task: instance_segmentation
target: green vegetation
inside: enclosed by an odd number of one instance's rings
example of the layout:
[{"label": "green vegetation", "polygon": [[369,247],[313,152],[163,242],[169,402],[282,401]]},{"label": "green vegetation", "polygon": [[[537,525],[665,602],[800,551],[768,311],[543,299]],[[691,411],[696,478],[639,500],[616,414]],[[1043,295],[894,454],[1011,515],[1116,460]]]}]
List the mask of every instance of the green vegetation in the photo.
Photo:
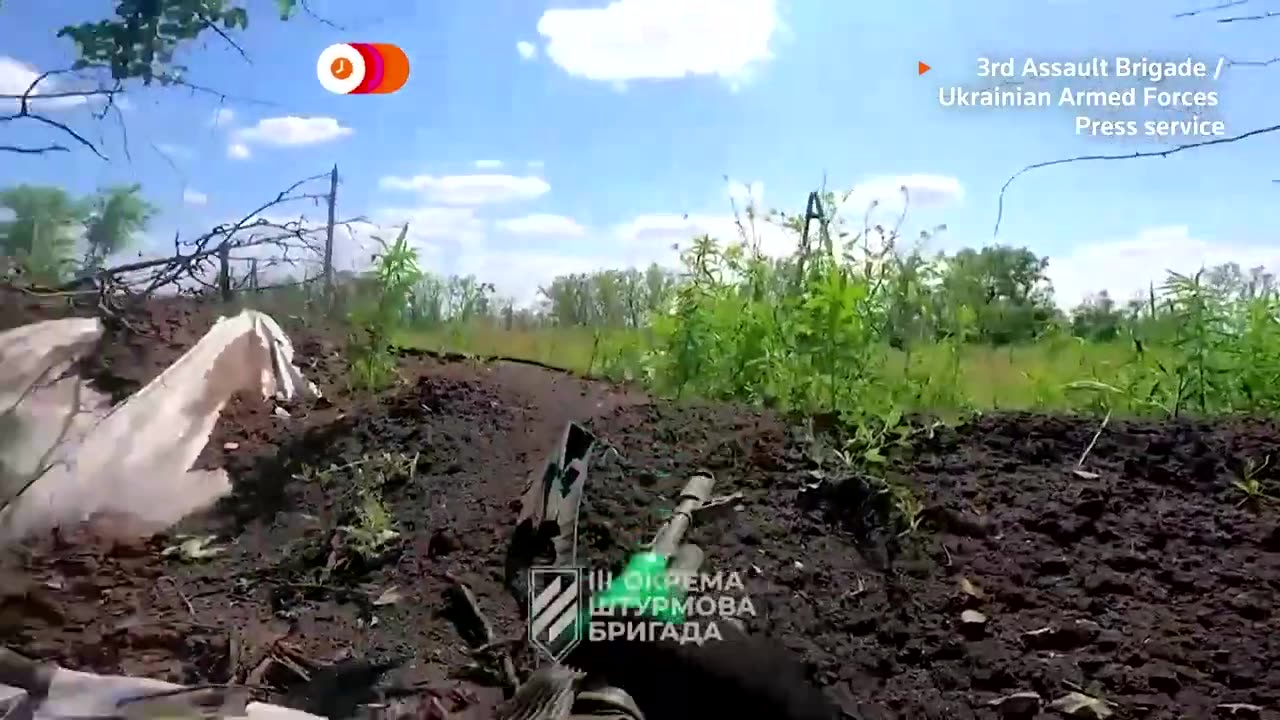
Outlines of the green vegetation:
[{"label": "green vegetation", "polygon": [[[995,247],[927,257],[918,246],[902,247],[896,232],[879,227],[850,230],[838,220],[822,225],[815,243],[801,237],[797,254],[781,260],[763,256],[753,231],[754,216],[750,210],[740,238],[730,243],[699,236],[682,253],[680,271],[610,271],[558,278],[542,291],[542,308],[523,312],[488,295],[488,288],[470,279],[423,278],[405,306],[399,342],[431,348],[532,359],[640,383],[663,395],[740,401],[806,413],[837,414],[846,430],[837,447],[826,448],[826,461],[856,471],[870,497],[885,498],[901,535],[911,535],[923,520],[923,505],[909,484],[893,480],[885,465],[894,451],[936,426],[913,418],[956,419],[981,409],[1014,408],[1162,417],[1240,412],[1273,415],[1280,411],[1280,294],[1270,273],[1227,265],[1186,276],[1171,273],[1163,285],[1122,307],[1101,293],[1067,314],[1057,310],[1046,274],[1049,261],[1021,248]],[[1269,499],[1253,467],[1235,486],[1249,504]],[[775,219],[799,233],[800,221],[780,215]]]},{"label": "green vegetation", "polygon": [[[1057,309],[1046,273],[1049,261],[1024,248],[996,246],[935,255],[923,252],[929,233],[910,245],[884,227],[852,227],[838,218],[815,224],[812,237],[801,238],[802,219],[778,213],[764,220],[748,207],[737,239],[695,238],[682,250],[680,267],[615,270],[559,276],[542,289],[539,306],[525,309],[497,296],[492,285],[471,277],[439,277],[420,268],[405,228],[375,256],[371,270],[344,279],[339,308],[350,321],[349,355],[353,386],[379,389],[394,381],[394,345],[532,360],[617,380],[638,382],[663,395],[733,400],[804,412],[835,412],[857,427],[869,421],[866,444],[915,413],[954,416],[985,409],[1030,409],[1170,417],[1238,412],[1273,414],[1280,410],[1280,294],[1273,274],[1229,264],[1169,280],[1122,305],[1101,292],[1067,314]],[[154,212],[135,186],[108,188],[83,199],[59,189],[23,185],[0,190],[0,252],[42,284],[65,280],[75,270],[96,267],[145,229]],[[796,234],[799,250],[789,258],[770,258],[759,252],[758,223],[776,223]],[[277,291],[316,311],[315,286]],[[828,193],[824,205],[837,207],[839,199]]]},{"label": "green vegetation", "polygon": [[371,453],[357,461],[341,465],[332,464],[323,468],[304,466],[293,478],[304,483],[318,485],[334,498],[328,531],[322,535],[305,538],[285,550],[286,562],[311,575],[310,579],[320,583],[327,583],[333,575],[352,568],[376,565],[397,549],[402,539],[401,532],[384,498],[384,490],[389,484],[413,482],[420,457],[382,451]]},{"label": "green vegetation", "polygon": [[84,198],[74,198],[61,188],[29,185],[21,185],[0,190],[0,208],[8,217],[0,216],[0,256],[8,258],[34,282],[41,284],[57,284],[75,272],[100,267],[105,258],[128,247],[147,226],[157,210],[140,196],[140,185],[110,187]]},{"label": "green vegetation", "polygon": [[[114,6],[114,15],[105,19],[62,27],[56,36],[70,38],[77,46],[79,56],[74,69],[95,67],[109,69],[113,79],[120,81],[137,78],[148,84],[156,81],[167,83],[180,81],[186,68],[173,62],[175,52],[182,43],[197,40],[203,33],[212,32],[239,49],[226,32],[248,28],[249,14],[245,8],[227,0],[119,0]],[[285,21],[296,12],[298,0],[276,0],[279,17]]]},{"label": "green vegetation", "polygon": [[[1046,274],[1049,261],[1021,248],[992,247],[930,257],[884,228],[854,229],[834,219],[796,256],[779,260],[763,256],[748,222],[736,242],[699,237],[683,252],[681,270],[611,271],[560,277],[543,289],[540,309],[519,311],[473,280],[424,277],[405,310],[406,327],[396,337],[398,344],[534,360],[617,379],[638,381],[663,394],[738,400],[789,409],[894,419],[916,412],[955,414],[991,408],[1092,411],[1167,417],[1243,412],[1270,414],[1280,410],[1280,298],[1273,275],[1228,264],[1187,276],[1171,274],[1165,284],[1122,306],[1101,292],[1067,314],[1056,309]],[[798,220],[779,215],[773,220],[798,231]]]},{"label": "green vegetation", "polygon": [[377,391],[389,385],[396,379],[396,357],[393,353],[392,340],[396,331],[410,319],[406,312],[415,287],[421,282],[423,275],[417,264],[417,254],[407,243],[407,224],[392,243],[376,238],[382,248],[373,258],[374,268],[362,279],[353,294],[353,309],[349,315],[350,331],[348,350],[353,385],[364,390]]}]

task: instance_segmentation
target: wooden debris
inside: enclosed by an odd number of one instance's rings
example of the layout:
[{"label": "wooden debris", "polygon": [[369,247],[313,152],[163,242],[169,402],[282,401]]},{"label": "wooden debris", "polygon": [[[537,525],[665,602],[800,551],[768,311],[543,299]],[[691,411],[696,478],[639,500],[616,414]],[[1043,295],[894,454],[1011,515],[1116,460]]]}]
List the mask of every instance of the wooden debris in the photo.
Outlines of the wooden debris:
[{"label": "wooden debris", "polygon": [[452,574],[445,575],[452,584],[450,589],[453,600],[470,613],[470,627],[459,627],[459,632],[464,638],[470,635],[478,636],[481,647],[496,650],[501,676],[508,691],[513,693],[520,685],[511,656],[494,641],[494,634],[491,624],[481,609],[474,594],[468,586]]}]

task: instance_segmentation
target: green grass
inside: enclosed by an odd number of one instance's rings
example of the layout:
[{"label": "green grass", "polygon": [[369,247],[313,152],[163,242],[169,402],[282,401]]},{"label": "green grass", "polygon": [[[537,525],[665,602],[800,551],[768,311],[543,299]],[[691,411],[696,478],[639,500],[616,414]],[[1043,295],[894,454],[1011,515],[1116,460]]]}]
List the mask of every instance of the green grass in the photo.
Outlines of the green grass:
[{"label": "green grass", "polygon": [[[1068,411],[1080,408],[1080,400],[1065,389],[1068,384],[1082,380],[1107,378],[1132,361],[1132,348],[1125,342],[1091,343],[1065,338],[1030,344],[1002,347],[971,345],[962,347],[960,367],[960,394],[970,399],[976,409]],[[502,357],[534,361],[583,375],[607,376],[607,352],[618,345],[643,345],[643,334],[626,330],[599,330],[582,327],[553,327],[507,330],[486,321],[466,326],[457,325],[431,330],[407,330],[396,336],[396,345],[418,349],[456,352],[484,357]],[[926,346],[911,357],[911,365],[921,373],[938,374],[946,364],[945,348],[939,345]],[[885,373],[900,375],[908,362],[906,353],[885,346]]]},{"label": "green grass", "polygon": [[597,336],[607,339],[623,337],[640,337],[637,333],[622,331],[600,331],[583,327],[552,327],[528,329],[505,329],[488,322],[479,322],[469,325],[456,324],[428,330],[419,329],[407,330],[396,336],[396,344],[402,347],[426,350],[456,352],[485,357],[501,357],[532,361],[584,375],[602,375],[600,349],[597,345]]},{"label": "green grass", "polygon": [[579,373],[640,382],[658,396],[728,400],[801,412],[836,412],[854,432],[853,445],[872,462],[914,426],[906,418],[922,414],[953,418],[981,410],[1032,410],[1165,417],[1237,414],[1280,415],[1280,290],[1270,275],[1226,266],[1188,276],[1171,273],[1163,285],[1120,308],[1103,296],[1067,315],[1054,308],[1044,260],[1028,250],[996,246],[933,257],[897,247],[894,232],[838,224],[825,227],[791,259],[766,258],[746,230],[736,243],[700,236],[681,249],[681,268],[666,276],[656,269],[565,276],[543,289],[544,311],[521,315],[492,304],[475,278],[434,279],[406,294],[390,339],[400,346],[529,360]]}]

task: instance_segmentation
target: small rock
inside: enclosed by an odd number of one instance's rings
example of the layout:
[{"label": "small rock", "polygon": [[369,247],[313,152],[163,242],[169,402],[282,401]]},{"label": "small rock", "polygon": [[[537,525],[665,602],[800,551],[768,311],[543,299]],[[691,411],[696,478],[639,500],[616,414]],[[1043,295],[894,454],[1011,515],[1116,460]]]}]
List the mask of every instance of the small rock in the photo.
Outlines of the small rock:
[{"label": "small rock", "polygon": [[1133,710],[1136,717],[1146,717],[1158,709],[1169,705],[1169,698],[1163,694],[1135,693],[1125,696],[1126,705]]},{"label": "small rock", "polygon": [[1241,616],[1252,621],[1264,621],[1271,615],[1271,602],[1267,598],[1269,594],[1250,592],[1246,591],[1235,595],[1229,599],[1229,605]]},{"label": "small rock", "polygon": [[991,522],[987,518],[939,506],[933,506],[925,510],[924,515],[939,525],[942,530],[954,535],[978,539],[988,537],[992,531]]},{"label": "small rock", "polygon": [[1151,690],[1173,696],[1177,694],[1182,688],[1182,682],[1174,668],[1164,663],[1155,663],[1145,668],[1144,672],[1148,686]]},{"label": "small rock", "polygon": [[1134,594],[1133,585],[1126,579],[1111,571],[1098,571],[1087,577],[1084,583],[1085,590],[1091,595],[1109,595],[1130,596]]},{"label": "small rock", "polygon": [[1019,718],[1029,718],[1038,714],[1042,703],[1042,698],[1038,693],[1031,691],[1024,691],[1015,693],[991,701],[987,704],[996,709],[1003,717],[1012,719]]},{"label": "small rock", "polygon": [[1089,720],[1104,720],[1113,714],[1106,701],[1077,692],[1072,692],[1059,698],[1051,703],[1049,708],[1067,716]]},{"label": "small rock", "polygon": [[1095,497],[1087,497],[1076,503],[1073,507],[1073,512],[1077,515],[1086,518],[1095,520],[1101,517],[1106,511],[1107,504],[1105,498]]},{"label": "small rock", "polygon": [[278,417],[287,419],[291,417],[290,413],[282,407],[276,407],[273,412]]},{"label": "small rock", "polygon": [[961,613],[960,620],[960,630],[967,637],[973,638],[981,636],[984,632],[988,620],[987,616],[982,613],[975,610],[966,610]]},{"label": "small rock", "polygon": [[223,444],[223,449],[227,451],[233,451],[239,448],[239,443],[233,442],[227,442]]},{"label": "small rock", "polygon": [[1049,626],[1024,633],[1022,637],[1024,644],[1029,648],[1037,650],[1071,651],[1088,645],[1100,634],[1101,628],[1097,623],[1086,620],[1078,620],[1059,626]]},{"label": "small rock", "polygon": [[1219,717],[1240,720],[1261,720],[1263,708],[1255,705],[1243,703],[1224,703],[1216,706],[1216,712]]},{"label": "small rock", "polygon": [[446,556],[462,548],[462,543],[458,537],[450,531],[445,529],[440,529],[433,532],[428,541],[427,552],[428,557],[433,559]]},{"label": "small rock", "polygon": [[1038,570],[1041,576],[1052,576],[1065,575],[1070,572],[1070,562],[1066,557],[1059,556],[1042,559],[1039,563]]},{"label": "small rock", "polygon": [[1267,536],[1263,538],[1262,543],[1263,548],[1269,551],[1276,552],[1280,552],[1280,525],[1276,525]]},{"label": "small rock", "polygon": [[1112,652],[1121,646],[1125,638],[1124,634],[1118,631],[1109,629],[1106,629],[1100,632],[1094,643],[1098,650],[1105,652]]},{"label": "small rock", "polygon": [[962,593],[976,600],[983,600],[984,594],[980,588],[970,580],[962,577],[959,581],[959,587]]}]

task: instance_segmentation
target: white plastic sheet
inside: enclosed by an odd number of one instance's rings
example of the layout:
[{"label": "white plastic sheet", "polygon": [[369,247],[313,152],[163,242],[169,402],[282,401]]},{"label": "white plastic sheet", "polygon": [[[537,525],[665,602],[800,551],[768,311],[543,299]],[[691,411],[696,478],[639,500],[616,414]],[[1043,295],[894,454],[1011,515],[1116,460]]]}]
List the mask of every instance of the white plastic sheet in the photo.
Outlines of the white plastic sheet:
[{"label": "white plastic sheet", "polygon": [[[217,708],[207,708],[213,712],[201,713],[202,704],[190,701],[195,693],[182,693],[183,686],[151,679],[109,675],[98,675],[59,668],[53,670],[45,697],[37,701],[26,689],[0,684],[0,702],[10,697],[9,715],[0,710],[0,720],[67,720],[89,718],[121,718],[136,720],[164,718],[168,720],[197,720],[201,718],[231,718],[246,717],[252,720],[324,720],[317,716],[301,711],[272,704],[244,701],[248,698],[236,698],[237,691],[218,691]],[[154,696],[144,702],[130,701],[140,696]],[[169,696],[153,697],[166,692],[176,692]]]},{"label": "white plastic sheet", "polygon": [[97,320],[75,319],[44,322],[0,333],[0,504],[14,497],[0,512],[0,545],[102,513],[132,515],[143,528],[161,530],[229,493],[231,484],[224,470],[196,471],[190,469],[207,443],[223,407],[236,391],[249,391],[282,399],[320,394],[293,363],[293,347],[273,318],[253,310],[218,320],[208,333],[160,376],[115,408],[69,368],[95,346],[103,331]]}]

